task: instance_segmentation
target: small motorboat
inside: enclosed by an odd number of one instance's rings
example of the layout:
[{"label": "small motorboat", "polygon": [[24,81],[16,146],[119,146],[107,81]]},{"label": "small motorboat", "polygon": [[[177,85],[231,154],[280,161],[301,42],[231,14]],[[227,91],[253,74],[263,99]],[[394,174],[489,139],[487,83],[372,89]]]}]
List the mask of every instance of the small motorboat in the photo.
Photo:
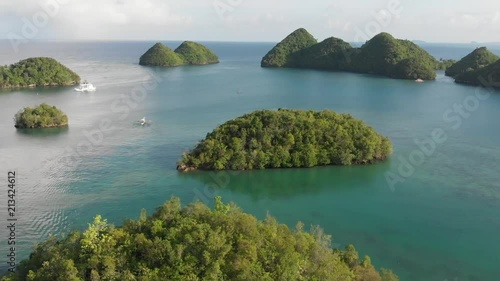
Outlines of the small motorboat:
[{"label": "small motorboat", "polygon": [[137,121],[137,125],[138,124],[141,126],[149,126],[151,124],[151,120],[146,120],[146,119],[144,116],[143,118]]},{"label": "small motorboat", "polygon": [[419,78],[420,79],[416,79],[415,82],[420,83],[424,82],[424,80],[423,80]]},{"label": "small motorboat", "polygon": [[79,87],[75,88],[75,91],[82,92],[89,92],[96,91],[96,87],[92,84],[86,81],[82,82],[84,83],[80,83]]}]

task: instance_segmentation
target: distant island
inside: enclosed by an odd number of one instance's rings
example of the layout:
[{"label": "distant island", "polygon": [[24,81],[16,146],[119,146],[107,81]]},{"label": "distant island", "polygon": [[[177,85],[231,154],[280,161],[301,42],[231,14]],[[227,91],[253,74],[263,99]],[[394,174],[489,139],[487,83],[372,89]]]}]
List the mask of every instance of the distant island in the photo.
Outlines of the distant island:
[{"label": "distant island", "polygon": [[387,33],[380,33],[364,44],[359,48],[354,48],[348,43],[339,38],[331,37],[319,43],[306,29],[300,28],[289,35],[264,56],[261,62],[261,67],[281,67],[298,68],[319,69],[383,75],[391,78],[404,79],[414,79],[432,80],[436,78],[435,70],[445,68],[449,61],[438,61],[426,51],[410,41],[397,39]]},{"label": "distant island", "polygon": [[493,63],[497,61],[500,57],[499,57],[491,52],[485,47],[481,47],[476,49],[472,52],[445,70],[445,76],[455,77],[466,72],[474,71]]},{"label": "distant island", "polygon": [[25,128],[41,128],[60,127],[68,125],[68,118],[66,114],[54,106],[52,106],[44,103],[34,108],[27,107],[17,113],[14,118],[15,122],[15,127],[20,129]]},{"label": "distant island", "polygon": [[348,114],[340,114],[327,110],[319,112],[312,111],[280,109],[276,111],[266,110],[256,111],[227,122],[218,127],[212,132],[191,151],[184,154],[182,159],[178,163],[177,170],[184,172],[194,170],[242,170],[276,168],[309,167],[324,165],[338,165],[367,164],[386,159],[392,152],[392,145],[389,139],[379,134],[372,128]]},{"label": "distant island", "polygon": [[485,47],[481,47],[475,49],[475,50],[448,68],[445,73],[446,75],[454,78],[456,83],[488,87],[500,88],[500,57],[492,53]]},{"label": "distant island", "polygon": [[0,88],[20,88],[31,87],[54,86],[61,86],[74,85],[80,83],[80,76],[54,59],[46,57],[36,57],[34,58],[29,58],[8,66],[0,66]]},{"label": "distant island", "polygon": [[453,59],[443,59],[441,58],[437,67],[436,66],[436,70],[445,70],[445,71],[450,67],[456,63],[457,61]]},{"label": "distant island", "polygon": [[189,41],[184,41],[178,48],[173,51],[162,43],[157,43],[141,56],[139,64],[146,66],[156,66],[171,67],[185,65],[202,65],[218,63],[220,62],[216,54],[206,47],[198,43]]}]

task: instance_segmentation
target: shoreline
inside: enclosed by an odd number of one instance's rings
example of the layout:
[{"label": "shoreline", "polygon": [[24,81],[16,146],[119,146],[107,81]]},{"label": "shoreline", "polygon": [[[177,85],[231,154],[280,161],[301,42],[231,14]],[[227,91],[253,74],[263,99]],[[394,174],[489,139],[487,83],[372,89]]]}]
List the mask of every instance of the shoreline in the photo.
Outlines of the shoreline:
[{"label": "shoreline", "polygon": [[0,90],[19,89],[24,89],[43,88],[62,87],[64,87],[78,85],[80,82],[73,81],[73,82],[66,84],[48,84],[40,85],[32,84],[25,86],[12,86],[14,85],[6,86],[0,86]]},{"label": "shoreline", "polygon": [[52,124],[47,126],[39,127],[19,127],[18,125],[14,125],[15,128],[18,129],[42,129],[51,128],[68,127],[69,125],[69,123],[65,123],[65,124],[58,125]]}]

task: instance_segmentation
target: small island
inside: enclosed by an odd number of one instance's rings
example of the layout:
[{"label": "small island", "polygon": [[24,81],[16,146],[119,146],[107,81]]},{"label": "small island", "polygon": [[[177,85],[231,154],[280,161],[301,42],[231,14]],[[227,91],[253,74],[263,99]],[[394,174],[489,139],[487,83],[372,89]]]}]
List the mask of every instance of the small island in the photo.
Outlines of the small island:
[{"label": "small island", "polygon": [[153,66],[172,67],[184,65],[203,65],[219,63],[219,60],[216,54],[206,47],[198,43],[189,41],[185,41],[174,51],[161,43],[157,43],[144,54],[140,58],[139,64],[145,66]]},{"label": "small island", "polygon": [[445,71],[445,76],[456,77],[466,72],[475,71],[481,68],[491,64],[499,60],[500,58],[494,54],[485,47],[481,47],[476,49],[472,52],[457,62],[452,65]]},{"label": "small island", "polygon": [[212,132],[191,151],[184,154],[182,159],[178,162],[177,169],[182,172],[197,170],[243,170],[276,168],[310,167],[324,165],[336,165],[369,164],[386,159],[392,152],[392,145],[388,138],[379,134],[372,128],[348,114],[340,114],[327,110],[319,112],[312,111],[280,109],[276,111],[268,110],[256,111],[227,122],[218,127]]},{"label": "small island", "polygon": [[500,57],[492,53],[485,47],[480,47],[475,50],[451,66],[446,71],[446,75],[454,78],[456,83],[477,86],[500,88]]},{"label": "small island", "polygon": [[58,86],[64,86],[75,85],[79,83],[80,79],[79,75],[74,72],[54,59],[46,57],[37,57],[33,58],[29,58],[8,66],[0,66],[0,88],[20,88],[35,87]]},{"label": "small island", "polygon": [[343,249],[333,247],[331,237],[318,226],[307,228],[299,221],[293,229],[268,215],[263,221],[245,212],[234,203],[224,204],[218,195],[212,209],[200,201],[182,205],[179,198],[174,197],[155,210],[149,217],[144,208],[137,219],[129,219],[121,226],[114,226],[98,214],[84,231],[73,231],[66,235],[53,236],[35,246],[28,258],[18,264],[16,270],[0,277],[2,281],[69,281],[114,280],[126,281],[137,280],[147,281],[160,280],[204,280],[208,281],[231,280],[247,280],[270,281],[274,280],[369,281],[399,281],[398,276],[389,269],[376,269],[369,256],[361,256],[353,245],[348,245]]},{"label": "small island", "polygon": [[60,110],[53,106],[44,103],[34,108],[27,107],[17,113],[14,118],[15,123],[15,127],[19,129],[30,128],[41,128],[62,127],[68,125],[68,119],[67,115]]},{"label": "small island", "polygon": [[399,79],[414,79],[432,80],[436,78],[435,70],[445,68],[449,61],[439,61],[414,43],[408,40],[395,39],[392,35],[383,32],[374,37],[359,48],[354,48],[348,43],[339,38],[331,37],[319,43],[306,29],[300,28],[289,35],[264,56],[261,62],[261,67],[282,67],[316,69],[373,74]]}]

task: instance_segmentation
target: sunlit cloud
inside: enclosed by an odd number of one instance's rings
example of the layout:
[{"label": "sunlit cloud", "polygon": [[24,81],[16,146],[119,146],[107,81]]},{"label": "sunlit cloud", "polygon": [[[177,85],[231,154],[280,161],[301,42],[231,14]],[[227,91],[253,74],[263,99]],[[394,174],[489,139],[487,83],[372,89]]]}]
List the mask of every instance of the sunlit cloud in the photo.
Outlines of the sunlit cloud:
[{"label": "sunlit cloud", "polygon": [[[455,1],[447,0],[440,2],[425,0],[419,2],[398,0],[404,11],[399,15],[394,15],[388,12],[388,7],[394,0],[360,0],[348,2],[335,0],[316,0],[312,2],[293,0],[270,0],[193,0],[185,1],[163,0],[18,0],[14,1],[0,1],[0,37],[7,38],[6,33],[21,31],[24,19],[30,19],[36,12],[43,11],[41,7],[48,2],[61,1],[59,13],[37,34],[38,38],[83,39],[161,39],[180,40],[188,38],[200,40],[217,40],[278,41],[292,31],[300,27],[305,27],[320,40],[332,36],[340,37],[348,41],[355,40],[357,31],[377,20],[375,14],[384,17],[392,17],[389,24],[380,26],[382,31],[390,32],[399,37],[432,41],[462,42],[472,40],[481,41],[500,41],[499,29],[500,3],[486,0],[466,1],[459,0]],[[217,10],[215,3],[224,10]]]}]

